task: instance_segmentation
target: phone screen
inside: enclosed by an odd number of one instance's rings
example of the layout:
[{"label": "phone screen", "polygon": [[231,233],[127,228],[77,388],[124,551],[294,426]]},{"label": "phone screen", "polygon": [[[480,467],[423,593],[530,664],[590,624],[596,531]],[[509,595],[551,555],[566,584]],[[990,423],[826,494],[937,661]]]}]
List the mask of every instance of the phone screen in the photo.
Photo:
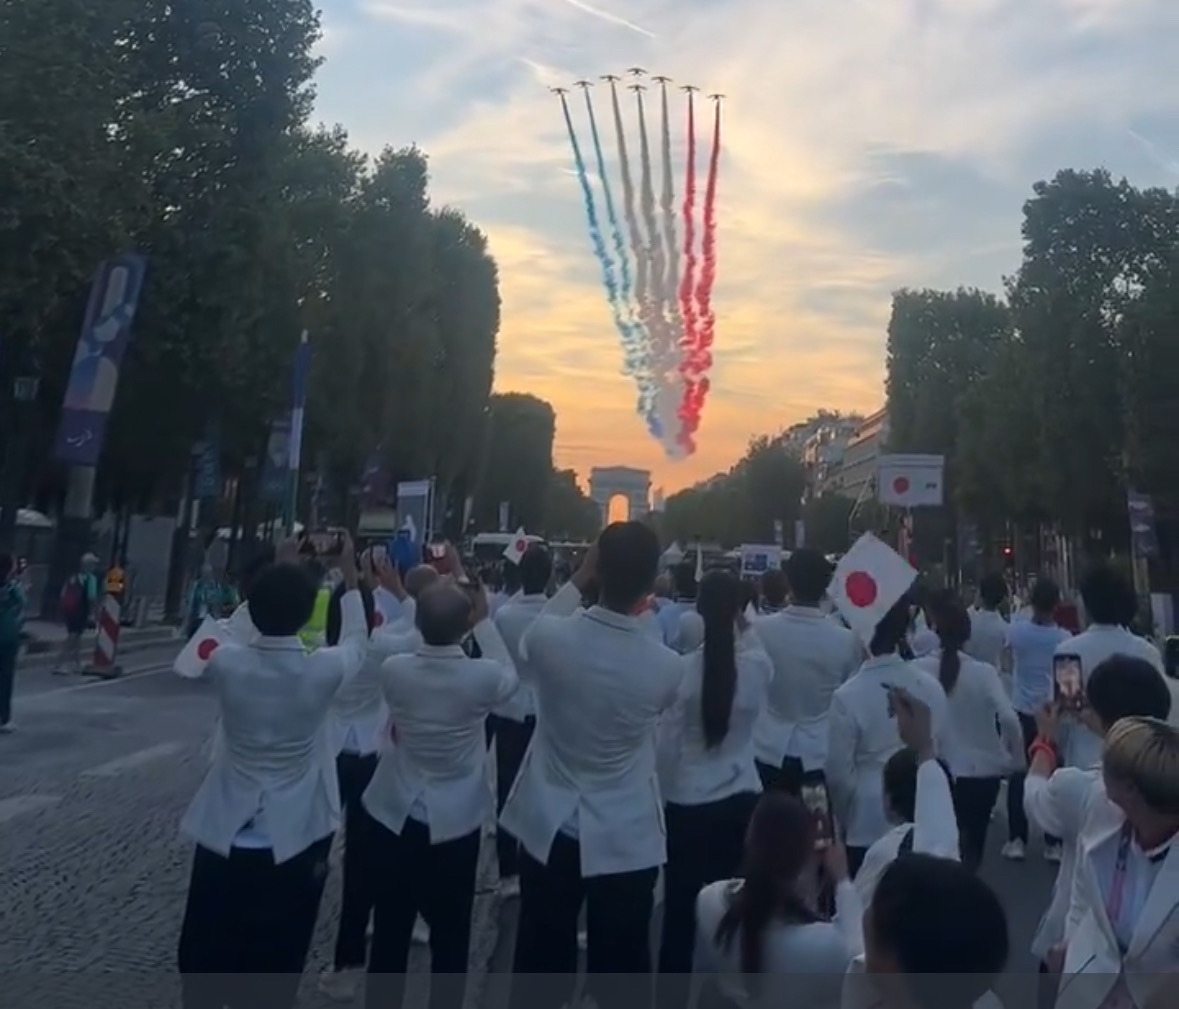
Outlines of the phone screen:
[{"label": "phone screen", "polygon": [[446,557],[447,553],[447,545],[443,542],[433,542],[429,546],[431,557],[436,560],[440,560]]},{"label": "phone screen", "polygon": [[814,819],[816,825],[817,839],[817,847],[824,848],[832,838],[832,827],[828,792],[825,784],[821,782],[804,783],[801,788],[801,798]]},{"label": "phone screen", "polygon": [[1083,681],[1080,656],[1075,655],[1059,655],[1054,658],[1054,677],[1056,694],[1059,701],[1067,707],[1078,708],[1083,704]]}]

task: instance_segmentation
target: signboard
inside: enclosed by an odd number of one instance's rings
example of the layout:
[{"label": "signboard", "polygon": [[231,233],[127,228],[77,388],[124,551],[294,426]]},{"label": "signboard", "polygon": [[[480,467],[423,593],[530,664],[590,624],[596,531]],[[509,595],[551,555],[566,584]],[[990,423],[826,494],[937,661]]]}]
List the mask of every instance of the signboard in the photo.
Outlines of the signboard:
[{"label": "signboard", "polygon": [[742,544],[739,549],[741,557],[741,577],[758,577],[773,569],[781,568],[782,549],[777,544]]},{"label": "signboard", "polygon": [[278,418],[273,422],[260,477],[260,498],[268,504],[283,505],[288,497],[291,429],[290,417]]},{"label": "signboard", "polygon": [[68,381],[54,455],[59,461],[78,466],[96,466],[102,451],[106,423],[114,400],[120,369],[144,282],[146,258],[132,254],[110,259],[102,265],[94,282]]},{"label": "signboard", "polygon": [[434,483],[433,479],[400,482],[397,486],[397,509],[401,527],[400,536],[407,534],[410,541],[419,547],[428,542],[432,531]]},{"label": "signboard", "polygon": [[878,460],[877,477],[877,493],[879,501],[884,504],[904,508],[942,506],[944,493],[944,457],[939,455],[881,455]]}]

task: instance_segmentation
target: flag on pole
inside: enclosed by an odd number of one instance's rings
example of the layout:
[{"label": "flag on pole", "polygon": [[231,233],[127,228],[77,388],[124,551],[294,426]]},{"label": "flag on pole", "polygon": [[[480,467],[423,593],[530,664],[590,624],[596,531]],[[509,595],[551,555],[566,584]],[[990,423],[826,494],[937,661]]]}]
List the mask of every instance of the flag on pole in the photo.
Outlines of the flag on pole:
[{"label": "flag on pole", "polygon": [[175,660],[173,666],[174,672],[182,678],[195,679],[200,677],[213,654],[221,645],[233,638],[219,622],[211,617],[207,617]]},{"label": "flag on pole", "polygon": [[524,528],[520,527],[517,531],[512,541],[503,551],[503,557],[510,563],[514,565],[518,565],[528,547],[528,542]]},{"label": "flag on pole", "polygon": [[290,430],[288,446],[288,476],[290,482],[284,517],[289,536],[292,531],[296,517],[298,486],[310,355],[308,331],[304,330],[301,335],[294,362]]}]

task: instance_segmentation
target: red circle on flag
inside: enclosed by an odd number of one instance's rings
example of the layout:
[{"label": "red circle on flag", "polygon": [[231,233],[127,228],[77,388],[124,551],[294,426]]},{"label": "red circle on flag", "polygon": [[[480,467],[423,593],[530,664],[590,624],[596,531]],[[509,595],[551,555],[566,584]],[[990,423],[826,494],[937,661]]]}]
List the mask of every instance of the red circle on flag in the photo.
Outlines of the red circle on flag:
[{"label": "red circle on flag", "polygon": [[845,578],[845,593],[849,601],[858,608],[868,607],[876,601],[878,594],[878,586],[873,576],[864,571],[853,571]]},{"label": "red circle on flag", "polygon": [[385,615],[379,610],[374,613],[374,627],[381,627],[385,622]]},{"label": "red circle on flag", "polygon": [[525,552],[527,544],[525,540],[520,539],[516,541],[515,548],[517,552],[521,553]]},{"label": "red circle on flag", "polygon": [[220,642],[214,639],[204,639],[198,644],[197,651],[198,658],[202,661],[207,661],[219,646]]},{"label": "red circle on flag", "polygon": [[910,488],[910,482],[908,478],[903,476],[899,476],[893,480],[893,489],[896,494],[905,494]]}]

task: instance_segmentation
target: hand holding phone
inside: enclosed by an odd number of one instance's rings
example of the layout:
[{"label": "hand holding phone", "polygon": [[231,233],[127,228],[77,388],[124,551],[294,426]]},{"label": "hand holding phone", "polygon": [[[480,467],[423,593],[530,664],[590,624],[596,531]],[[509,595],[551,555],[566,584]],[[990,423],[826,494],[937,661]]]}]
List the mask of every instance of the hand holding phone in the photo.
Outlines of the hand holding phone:
[{"label": "hand holding phone", "polygon": [[1078,711],[1084,707],[1084,684],[1080,657],[1076,655],[1057,655],[1054,659],[1054,676],[1055,692],[1058,703],[1063,710]]},{"label": "hand holding phone", "polygon": [[823,850],[834,840],[833,826],[830,809],[829,797],[825,783],[821,781],[804,782],[801,787],[801,797],[816,825],[816,849]]}]

